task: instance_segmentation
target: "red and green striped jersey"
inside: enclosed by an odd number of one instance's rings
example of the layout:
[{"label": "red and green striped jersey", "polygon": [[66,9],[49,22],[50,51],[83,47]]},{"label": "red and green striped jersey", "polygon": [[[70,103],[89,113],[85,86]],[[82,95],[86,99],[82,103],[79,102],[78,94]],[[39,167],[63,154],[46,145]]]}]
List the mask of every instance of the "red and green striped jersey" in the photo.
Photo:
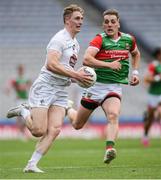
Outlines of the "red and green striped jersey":
[{"label": "red and green striped jersey", "polygon": [[[149,73],[153,75],[153,76],[158,75],[160,75],[161,73],[161,63],[160,63],[157,61],[153,61],[153,62],[149,64],[148,69]],[[161,81],[157,81],[159,82],[152,82],[149,87],[149,91],[148,89],[149,94],[156,95],[161,95]]]},{"label": "red and green striped jersey", "polygon": [[13,87],[16,93],[18,99],[27,99],[28,97],[28,90],[30,81],[22,77],[18,77],[17,79],[11,80],[12,87]]},{"label": "red and green striped jersey", "polygon": [[106,33],[102,33],[97,35],[90,43],[90,46],[97,48],[99,50],[95,58],[98,60],[107,62],[111,62],[117,60],[119,60],[121,64],[121,69],[119,70],[113,70],[109,68],[95,68],[95,69],[97,76],[97,82],[105,83],[115,83],[128,84],[129,64],[129,52],[132,52],[136,47],[136,42],[134,37],[128,34],[127,34],[120,32],[119,33],[119,38],[116,40],[111,39]]}]

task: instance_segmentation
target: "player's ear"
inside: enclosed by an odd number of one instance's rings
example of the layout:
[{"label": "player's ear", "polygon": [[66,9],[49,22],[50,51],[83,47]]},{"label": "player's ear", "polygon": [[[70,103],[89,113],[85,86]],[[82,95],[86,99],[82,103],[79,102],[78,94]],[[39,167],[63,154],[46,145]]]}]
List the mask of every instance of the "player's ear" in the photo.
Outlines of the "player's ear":
[{"label": "player's ear", "polygon": [[72,16],[70,15],[69,15],[65,17],[65,24],[69,24],[69,20],[70,20]]},{"label": "player's ear", "polygon": [[66,22],[63,24],[68,24],[71,16],[66,16],[64,20]]},{"label": "player's ear", "polygon": [[118,19],[118,28],[120,28],[120,19]]}]

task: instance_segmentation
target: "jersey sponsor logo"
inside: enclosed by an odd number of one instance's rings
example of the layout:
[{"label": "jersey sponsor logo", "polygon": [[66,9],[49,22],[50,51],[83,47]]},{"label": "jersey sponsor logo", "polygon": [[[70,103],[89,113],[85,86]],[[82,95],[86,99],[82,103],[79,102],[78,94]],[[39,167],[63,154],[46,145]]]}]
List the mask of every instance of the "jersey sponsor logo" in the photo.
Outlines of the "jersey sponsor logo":
[{"label": "jersey sponsor logo", "polygon": [[128,59],[129,57],[129,51],[127,50],[100,50],[102,51],[98,52],[97,56],[95,57],[101,60],[105,60],[108,59],[108,60],[112,59],[117,60],[121,60]]},{"label": "jersey sponsor logo", "polygon": [[123,55],[128,53],[128,51],[126,50],[101,50],[103,51],[107,54],[118,54]]}]

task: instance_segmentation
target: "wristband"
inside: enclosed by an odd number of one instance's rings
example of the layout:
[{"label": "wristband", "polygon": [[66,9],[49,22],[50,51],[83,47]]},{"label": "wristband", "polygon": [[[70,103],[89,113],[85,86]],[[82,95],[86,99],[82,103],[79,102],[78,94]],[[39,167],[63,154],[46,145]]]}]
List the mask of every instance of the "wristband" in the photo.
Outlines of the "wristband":
[{"label": "wristband", "polygon": [[137,75],[138,77],[139,73],[138,70],[133,70],[132,73],[132,75]]},{"label": "wristband", "polygon": [[161,80],[161,79],[160,75],[155,75],[154,77],[154,81],[156,81],[157,82]]}]

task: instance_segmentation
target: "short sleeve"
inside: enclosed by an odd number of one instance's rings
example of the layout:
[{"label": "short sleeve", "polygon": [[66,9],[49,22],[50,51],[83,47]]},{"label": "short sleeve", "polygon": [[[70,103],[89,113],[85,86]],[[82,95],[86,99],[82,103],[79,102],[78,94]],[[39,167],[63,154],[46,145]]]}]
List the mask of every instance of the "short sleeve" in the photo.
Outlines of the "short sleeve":
[{"label": "short sleeve", "polygon": [[102,46],[102,37],[99,35],[95,36],[95,38],[89,43],[89,47],[90,46],[94,47],[100,50]]},{"label": "short sleeve", "polygon": [[63,44],[59,39],[59,41],[55,39],[52,39],[49,43],[47,47],[47,51],[51,50],[55,50],[61,53],[62,55],[63,49]]}]

